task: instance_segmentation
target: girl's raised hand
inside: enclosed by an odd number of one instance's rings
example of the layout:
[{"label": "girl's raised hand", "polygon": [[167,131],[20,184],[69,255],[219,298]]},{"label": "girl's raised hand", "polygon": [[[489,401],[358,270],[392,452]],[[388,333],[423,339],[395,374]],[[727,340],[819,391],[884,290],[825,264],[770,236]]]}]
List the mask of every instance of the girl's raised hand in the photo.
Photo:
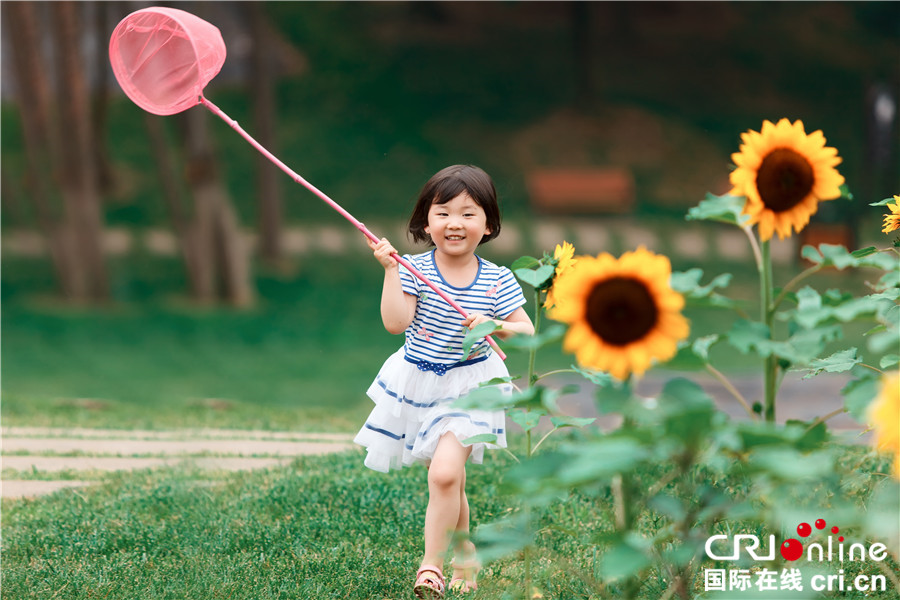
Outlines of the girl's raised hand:
[{"label": "girl's raised hand", "polygon": [[396,268],[399,263],[390,255],[397,253],[397,251],[386,238],[382,238],[377,244],[367,237],[366,240],[376,259],[385,269]]},{"label": "girl's raised hand", "polygon": [[502,327],[502,323],[490,318],[485,315],[478,313],[471,313],[462,321],[462,325],[470,330],[485,322],[492,322]]}]

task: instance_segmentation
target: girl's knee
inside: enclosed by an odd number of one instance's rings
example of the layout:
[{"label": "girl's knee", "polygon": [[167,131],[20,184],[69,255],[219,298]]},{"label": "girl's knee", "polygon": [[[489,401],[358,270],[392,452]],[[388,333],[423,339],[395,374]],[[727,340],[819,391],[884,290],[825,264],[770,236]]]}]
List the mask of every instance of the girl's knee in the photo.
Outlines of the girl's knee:
[{"label": "girl's knee", "polygon": [[445,491],[454,490],[458,490],[462,487],[464,479],[464,470],[455,467],[455,466],[432,463],[429,469],[428,476],[429,486],[437,488]]}]

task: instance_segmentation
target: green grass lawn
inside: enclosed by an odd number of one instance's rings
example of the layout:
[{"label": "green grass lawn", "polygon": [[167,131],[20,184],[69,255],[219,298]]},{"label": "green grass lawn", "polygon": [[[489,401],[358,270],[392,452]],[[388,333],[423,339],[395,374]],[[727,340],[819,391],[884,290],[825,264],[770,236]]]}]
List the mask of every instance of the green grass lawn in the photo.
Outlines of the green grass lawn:
[{"label": "green grass lawn", "polygon": [[[422,526],[427,497],[424,467],[416,467],[386,475],[364,469],[360,450],[336,455],[298,459],[291,467],[233,474],[196,472],[181,468],[106,475],[91,488],[64,491],[38,500],[3,502],[3,598],[11,600],[62,598],[73,600],[104,598],[139,600],[205,600],[217,598],[256,600],[331,598],[360,599],[412,598],[411,584],[422,550]],[[602,589],[588,583],[600,567],[598,555],[606,548],[614,523],[612,494],[606,485],[579,491],[551,504],[540,513],[533,576],[545,599],[617,598],[615,582]],[[504,475],[512,460],[500,453],[489,453],[484,466],[469,467],[468,486],[476,535],[477,527],[510,513],[518,502],[504,493]],[[489,563],[481,576],[478,598],[500,600],[520,598],[524,573],[520,556],[514,555]],[[643,600],[658,600],[668,588],[667,575],[650,567],[642,581],[639,597]],[[666,524],[666,517],[652,512],[641,516],[641,528],[647,536]],[[639,485],[650,487],[669,468],[661,464],[637,473]],[[716,484],[738,495],[746,491],[738,481],[720,481]],[[846,595],[841,598],[892,598],[892,594]],[[885,466],[868,461],[865,472],[876,472]],[[845,564],[848,575],[867,565]],[[702,591],[702,576],[690,587]],[[699,470],[693,477],[708,477]]]}]

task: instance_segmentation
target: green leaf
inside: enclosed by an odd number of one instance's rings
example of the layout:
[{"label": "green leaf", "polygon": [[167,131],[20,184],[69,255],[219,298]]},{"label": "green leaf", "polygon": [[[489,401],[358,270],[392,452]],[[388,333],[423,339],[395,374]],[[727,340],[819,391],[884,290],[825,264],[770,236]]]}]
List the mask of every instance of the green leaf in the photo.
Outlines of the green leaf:
[{"label": "green leaf", "polygon": [[500,327],[495,322],[491,321],[486,321],[471,329],[465,336],[463,340],[463,355],[466,356],[470,351],[473,345],[481,340],[495,331]]},{"label": "green leaf", "polygon": [[480,383],[478,387],[483,387],[500,385],[505,383],[509,383],[516,380],[521,378],[521,376],[517,375],[516,376],[512,376],[496,377],[484,382]]},{"label": "green leaf", "polygon": [[580,485],[601,482],[618,473],[629,471],[648,456],[648,450],[637,440],[627,437],[606,437],[593,441],[566,448],[571,458],[559,469],[558,478],[565,485]]},{"label": "green leaf", "polygon": [[527,411],[520,409],[509,411],[508,415],[512,421],[519,425],[525,432],[529,431],[538,426],[542,416],[546,415],[546,411],[541,409]]},{"label": "green leaf", "polygon": [[767,356],[773,354],[796,365],[807,365],[812,361],[818,358],[828,343],[841,339],[843,329],[838,325],[832,325],[806,330],[800,330],[785,341],[770,341],[761,343],[757,350],[761,356]]},{"label": "green leaf", "polygon": [[857,422],[866,423],[866,412],[870,403],[880,391],[880,379],[877,375],[873,374],[849,382],[840,392],[844,397],[844,404],[847,411]]},{"label": "green leaf", "polygon": [[629,387],[613,384],[603,387],[598,387],[596,391],[596,403],[599,414],[603,415],[613,413],[622,413],[633,396]]},{"label": "green leaf", "polygon": [[803,435],[794,442],[794,447],[799,450],[804,452],[814,450],[820,448],[828,439],[828,430],[825,422],[820,422],[811,428],[815,420],[807,422],[796,420],[788,420],[785,426],[792,427],[796,427],[804,431]]},{"label": "green leaf", "polygon": [[878,252],[878,248],[874,246],[870,246],[868,247],[859,249],[851,252],[851,256],[855,258],[861,258],[869,256]]},{"label": "green leaf", "polygon": [[802,379],[807,379],[824,372],[836,373],[848,371],[861,362],[861,360],[858,356],[857,348],[854,347],[849,349],[837,352],[826,358],[813,360],[809,366],[808,372]]},{"label": "green leaf", "polygon": [[517,278],[521,281],[535,288],[540,288],[552,278],[555,272],[555,268],[551,265],[543,265],[535,269],[520,268],[513,271]]},{"label": "green leaf", "polygon": [[857,298],[847,295],[826,294],[829,305],[823,305],[823,299],[813,288],[805,287],[797,292],[798,307],[794,309],[778,313],[777,318],[783,321],[794,321],[803,328],[810,329],[831,321],[848,322],[864,318],[880,318],[893,308],[900,290],[889,289],[882,292]]},{"label": "green leaf", "polygon": [[891,367],[900,363],[900,355],[894,354],[889,354],[884,356],[880,359],[879,366],[882,369],[887,369]]},{"label": "green leaf", "polygon": [[479,387],[472,390],[467,394],[454,401],[452,406],[457,408],[468,409],[486,410],[487,411],[502,410],[513,406],[513,395],[495,386],[488,387]]},{"label": "green leaf", "polygon": [[539,260],[533,257],[529,256],[522,256],[514,261],[510,267],[510,270],[515,271],[519,269],[533,269],[541,264]]},{"label": "green leaf", "polygon": [[465,445],[479,443],[485,443],[496,444],[498,436],[494,434],[478,434],[480,435],[473,436],[461,441],[461,443]]},{"label": "green leaf", "polygon": [[563,338],[566,332],[566,326],[557,324],[549,327],[544,331],[536,335],[529,336],[525,335],[517,335],[505,340],[505,346],[511,348],[522,350],[534,350],[539,349],[549,344],[557,342]]},{"label": "green leaf", "polygon": [[587,370],[575,365],[571,365],[571,368],[583,377],[591,382],[600,386],[605,386],[612,385],[614,382],[612,376],[604,372]]},{"label": "green leaf", "polygon": [[675,357],[670,360],[666,363],[666,368],[677,370],[697,370],[705,368],[709,361],[709,348],[721,339],[719,335],[715,334],[696,338],[692,343],[680,343]]},{"label": "green leaf", "polygon": [[793,483],[803,480],[809,480],[822,478],[833,473],[835,466],[834,456],[831,452],[821,451],[807,454],[793,448],[775,447],[767,447],[755,450],[750,460],[751,466],[764,471],[785,481]]},{"label": "green leaf", "polygon": [[597,418],[584,418],[565,416],[555,416],[550,419],[552,424],[557,428],[571,427],[582,428],[595,422]]},{"label": "green leaf", "polygon": [[878,202],[868,204],[870,205],[868,206],[884,206],[890,203],[895,203],[896,201],[893,197],[889,197],[882,200]]},{"label": "green leaf", "polygon": [[524,513],[518,512],[509,517],[488,523],[480,524],[473,538],[477,545],[480,559],[487,563],[516,553],[533,544],[534,540],[534,534],[531,524]]},{"label": "green leaf", "polygon": [[475,409],[491,411],[508,409],[517,407],[529,410],[544,410],[557,411],[556,401],[559,396],[577,391],[578,387],[569,385],[558,389],[548,389],[541,386],[534,386],[510,393],[496,387],[480,387],[475,389],[453,402],[452,406],[464,409]]},{"label": "green leaf", "polygon": [[650,499],[649,504],[651,508],[660,513],[669,517],[674,521],[678,521],[684,518],[687,514],[687,509],[681,500],[673,496],[661,494]]},{"label": "green leaf", "polygon": [[733,276],[729,273],[724,273],[717,276],[705,286],[700,286],[700,280],[703,274],[702,270],[698,268],[693,268],[683,272],[673,272],[669,282],[673,290],[684,295],[691,305],[730,308],[736,306],[736,302],[715,292],[715,288],[726,288],[731,282]]},{"label": "green leaf", "polygon": [[804,246],[801,250],[801,255],[809,261],[826,267],[831,266],[839,270],[851,267],[872,267],[890,271],[898,269],[896,258],[890,256],[888,252],[873,251],[869,248],[861,249],[851,253],[843,245],[821,244],[817,248],[810,246]]},{"label": "green leaf", "polygon": [[801,256],[805,259],[815,264],[819,264],[823,262],[824,258],[820,252],[814,246],[806,245],[801,248]]},{"label": "green leaf", "polygon": [[695,447],[700,440],[705,438],[711,427],[715,406],[709,395],[696,383],[690,380],[682,378],[675,378],[665,384],[657,399],[659,411],[663,419],[663,426],[666,434],[679,440],[689,447]]},{"label": "green leaf", "polygon": [[622,541],[614,546],[603,555],[600,567],[600,573],[604,578],[612,581],[632,577],[650,564],[650,559],[641,551]]},{"label": "green leaf", "polygon": [[[734,322],[730,331],[726,333],[726,338],[730,344],[744,354],[746,354],[757,348],[762,344],[770,341],[768,327],[763,323],[743,319],[739,319]],[[762,355],[767,356],[772,352]]]},{"label": "green leaf", "polygon": [[779,427],[773,424],[753,421],[736,423],[735,428],[741,442],[741,449],[748,450],[763,446],[793,444],[804,433],[795,427]]},{"label": "green leaf", "polygon": [[696,206],[689,209],[686,220],[706,220],[727,223],[742,226],[750,217],[741,213],[746,202],[745,198],[726,194],[721,196],[707,193],[705,199]]}]

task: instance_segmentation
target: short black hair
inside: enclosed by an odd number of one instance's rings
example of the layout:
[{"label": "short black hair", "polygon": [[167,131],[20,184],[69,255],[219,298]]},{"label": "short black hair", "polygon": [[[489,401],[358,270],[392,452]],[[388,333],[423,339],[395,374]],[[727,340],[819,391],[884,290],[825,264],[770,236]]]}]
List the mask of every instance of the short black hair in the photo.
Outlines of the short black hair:
[{"label": "short black hair", "polygon": [[430,178],[420,192],[412,215],[408,225],[408,231],[415,242],[426,242],[434,246],[430,236],[424,231],[428,224],[428,211],[433,204],[445,204],[465,191],[484,211],[490,233],[483,236],[478,245],[485,243],[498,236],[501,228],[501,219],[496,190],[493,181],[487,173],[478,167],[470,165],[453,165],[443,169]]}]

